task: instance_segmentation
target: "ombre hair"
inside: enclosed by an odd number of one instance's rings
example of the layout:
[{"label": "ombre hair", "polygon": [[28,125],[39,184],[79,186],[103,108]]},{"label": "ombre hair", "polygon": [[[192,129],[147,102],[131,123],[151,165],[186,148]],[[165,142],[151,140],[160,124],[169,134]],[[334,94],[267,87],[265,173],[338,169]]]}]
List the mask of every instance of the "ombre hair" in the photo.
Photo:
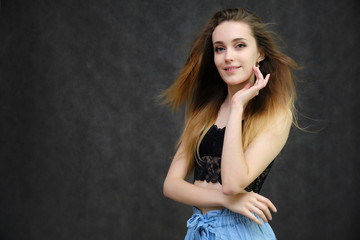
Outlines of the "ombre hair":
[{"label": "ombre hair", "polygon": [[244,151],[261,131],[273,124],[279,111],[287,114],[282,114],[285,127],[287,121],[296,124],[294,103],[296,95],[293,80],[292,70],[298,68],[297,64],[292,59],[281,52],[274,40],[272,32],[266,29],[266,24],[262,23],[259,17],[247,10],[242,8],[224,9],[214,14],[195,41],[185,65],[177,79],[161,96],[165,98],[164,103],[170,105],[175,111],[185,102],[185,126],[182,134],[178,142],[178,147],[182,142],[186,143],[181,154],[188,160],[188,174],[194,167],[194,158],[197,159],[200,144],[205,134],[215,122],[220,108],[227,95],[227,86],[220,76],[214,62],[214,53],[212,41],[212,34],[215,28],[223,22],[228,21],[242,22],[248,24],[256,41],[259,52],[264,54],[265,59],[260,62],[260,69],[264,76],[271,73],[267,86],[260,91],[258,95],[249,101],[244,111],[243,144]]}]

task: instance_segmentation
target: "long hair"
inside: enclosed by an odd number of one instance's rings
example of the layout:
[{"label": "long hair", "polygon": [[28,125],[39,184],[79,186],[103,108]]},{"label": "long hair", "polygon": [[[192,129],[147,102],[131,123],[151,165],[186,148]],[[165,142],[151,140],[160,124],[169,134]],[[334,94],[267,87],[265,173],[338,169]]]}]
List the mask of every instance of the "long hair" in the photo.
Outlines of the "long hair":
[{"label": "long hair", "polygon": [[188,173],[192,170],[198,152],[199,146],[205,134],[215,122],[220,108],[227,95],[227,86],[220,76],[214,62],[214,55],[212,41],[212,34],[215,28],[221,23],[225,21],[233,21],[242,22],[248,24],[257,43],[258,50],[264,54],[265,58],[260,64],[261,71],[264,75],[271,73],[267,86],[254,98],[249,101],[244,113],[245,117],[243,131],[243,148],[246,149],[259,132],[270,125],[274,119],[277,112],[282,111],[287,113],[284,121],[293,121],[296,125],[296,119],[294,113],[295,90],[293,81],[292,70],[297,68],[297,64],[292,59],[281,52],[278,48],[272,36],[272,33],[266,29],[266,24],[262,23],[259,17],[253,13],[242,8],[224,9],[214,14],[195,41],[185,65],[177,79],[161,96],[165,98],[164,103],[172,106],[172,110],[178,110],[181,105],[185,102],[185,126],[182,134],[178,142],[178,146],[184,141],[186,144],[182,153],[186,158],[188,162]]}]

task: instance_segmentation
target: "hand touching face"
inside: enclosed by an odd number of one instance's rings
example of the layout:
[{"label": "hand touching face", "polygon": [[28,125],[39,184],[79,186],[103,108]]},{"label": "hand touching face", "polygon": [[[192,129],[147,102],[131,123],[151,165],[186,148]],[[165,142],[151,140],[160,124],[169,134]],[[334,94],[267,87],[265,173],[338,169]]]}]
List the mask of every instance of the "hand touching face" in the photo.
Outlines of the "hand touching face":
[{"label": "hand touching face", "polygon": [[258,95],[260,90],[267,86],[270,76],[270,74],[266,74],[265,79],[259,68],[254,66],[252,68],[256,77],[256,81],[253,85],[249,82],[247,82],[243,88],[235,93],[232,97],[231,102],[231,108],[234,109],[238,109],[243,110],[251,99]]}]

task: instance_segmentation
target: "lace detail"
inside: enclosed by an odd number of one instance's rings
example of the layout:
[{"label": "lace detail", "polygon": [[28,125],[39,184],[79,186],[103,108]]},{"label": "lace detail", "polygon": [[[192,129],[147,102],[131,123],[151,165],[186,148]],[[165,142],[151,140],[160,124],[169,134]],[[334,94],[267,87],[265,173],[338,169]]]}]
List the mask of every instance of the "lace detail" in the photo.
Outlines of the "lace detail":
[{"label": "lace detail", "polygon": [[256,193],[259,193],[265,180],[267,176],[270,171],[274,161],[272,161],[264,171],[250,184],[244,189],[249,192],[251,192],[252,191]]},{"label": "lace detail", "polygon": [[225,126],[221,128],[219,127],[218,127],[215,123],[212,127],[218,131],[223,132],[225,132],[226,126]]},{"label": "lace detail", "polygon": [[[219,157],[208,156],[204,156],[199,161],[201,165],[197,164],[195,166],[194,180],[197,180],[215,183],[220,182],[218,183],[222,184],[221,177],[221,158]],[[252,183],[248,185],[245,189],[248,193],[252,191],[256,193],[259,193],[265,180],[267,176],[270,171],[273,164],[273,160],[268,166]]]},{"label": "lace detail", "polygon": [[206,180],[206,182],[210,182],[215,183],[220,182],[221,184],[221,158],[219,157],[205,156],[200,159],[199,164],[195,164],[195,171],[196,175],[195,176],[195,180]]},{"label": "lace detail", "polygon": [[[200,155],[200,159],[194,160],[195,162],[194,181],[197,180],[215,183],[219,182],[221,185],[221,158],[224,136],[226,126],[223,128],[219,128],[215,125],[213,125],[204,137],[199,149]],[[250,184],[244,189],[249,192],[251,191],[259,193],[265,180],[267,176],[270,171],[274,161],[272,161],[262,173]]]}]

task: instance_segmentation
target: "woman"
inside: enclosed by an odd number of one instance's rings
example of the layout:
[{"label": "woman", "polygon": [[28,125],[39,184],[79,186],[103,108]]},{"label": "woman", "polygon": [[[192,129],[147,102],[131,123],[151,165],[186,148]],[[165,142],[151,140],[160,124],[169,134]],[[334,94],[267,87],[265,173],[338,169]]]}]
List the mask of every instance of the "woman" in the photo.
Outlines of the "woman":
[{"label": "woman", "polygon": [[[179,77],[171,87],[164,92],[165,102],[177,110],[184,101],[186,105],[186,121],[183,133],[179,140],[179,146],[164,182],[164,195],[176,201],[193,206],[194,213],[187,223],[188,231],[185,239],[276,239],[268,221],[272,219],[270,211],[276,212],[276,208],[270,200],[258,194],[275,158],[286,143],[293,120],[295,92],[291,70],[297,67],[294,61],[279,51],[272,37],[258,17],[251,12],[241,8],[232,8],[215,13],[197,39],[194,44],[189,57]],[[194,184],[185,181],[186,175],[194,169]]]}]

